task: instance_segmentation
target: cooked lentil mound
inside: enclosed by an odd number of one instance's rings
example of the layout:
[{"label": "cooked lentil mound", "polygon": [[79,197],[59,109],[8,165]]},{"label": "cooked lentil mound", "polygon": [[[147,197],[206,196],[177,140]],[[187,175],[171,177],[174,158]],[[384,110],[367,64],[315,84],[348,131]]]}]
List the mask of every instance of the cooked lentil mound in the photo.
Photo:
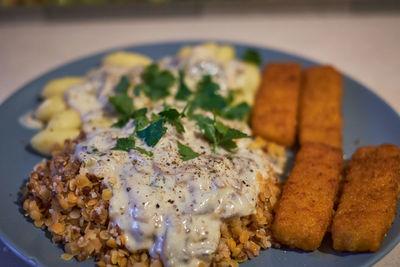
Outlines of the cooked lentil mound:
[{"label": "cooked lentil mound", "polygon": [[[118,227],[110,221],[108,213],[109,201],[112,196],[112,190],[105,185],[99,177],[88,175],[83,176],[79,174],[81,163],[73,158],[75,147],[82,137],[67,142],[63,151],[54,151],[52,160],[44,160],[35,167],[26,186],[27,192],[24,198],[23,207],[27,214],[33,221],[36,227],[44,228],[51,232],[53,242],[64,243],[65,253],[60,256],[67,261],[74,257],[80,261],[93,257],[99,266],[132,266],[136,267],[147,266],[162,266],[161,260],[151,258],[147,251],[139,251],[132,253],[125,248],[125,236]],[[258,196],[256,214],[239,218],[232,218],[223,222],[221,228],[221,239],[211,266],[238,266],[238,263],[257,256],[260,250],[271,246],[271,234],[270,229],[273,207],[276,202],[279,191],[274,178],[260,182],[260,192]]]}]

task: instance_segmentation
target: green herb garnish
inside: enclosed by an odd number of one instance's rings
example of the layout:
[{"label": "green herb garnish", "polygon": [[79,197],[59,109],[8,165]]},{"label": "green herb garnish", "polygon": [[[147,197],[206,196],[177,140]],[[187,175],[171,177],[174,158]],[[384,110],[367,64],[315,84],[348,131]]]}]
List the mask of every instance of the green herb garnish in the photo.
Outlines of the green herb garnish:
[{"label": "green herb garnish", "polygon": [[242,60],[248,63],[253,64],[257,66],[260,66],[262,62],[261,56],[260,55],[258,51],[253,49],[247,49],[242,57]]},{"label": "green herb garnish", "polygon": [[163,120],[159,120],[157,121],[152,123],[147,127],[143,130],[137,131],[137,136],[144,140],[147,145],[152,147],[155,146],[165,133],[167,128],[163,127]]},{"label": "green herb garnish", "polygon": [[181,114],[175,109],[169,108],[157,114],[166,122],[167,122],[175,127],[178,132],[181,133],[185,132],[185,130],[180,120]]},{"label": "green herb garnish", "polygon": [[145,149],[138,147],[136,147],[135,140],[133,135],[130,136],[126,138],[121,138],[117,139],[117,141],[116,146],[111,150],[119,150],[129,152],[133,149],[137,151],[150,157],[154,156],[153,155],[153,152],[145,150]]},{"label": "green herb garnish", "polygon": [[141,91],[148,97],[152,100],[157,100],[165,97],[169,95],[169,89],[174,83],[175,79],[172,73],[167,70],[160,70],[157,64],[152,64],[147,67],[145,71],[142,75],[143,83],[135,86],[135,94],[137,94]]},{"label": "green herb garnish", "polygon": [[120,80],[115,89],[116,92],[119,93],[123,94],[127,94],[127,92],[130,86],[130,83],[126,75],[123,75]]},{"label": "green herb garnish", "polygon": [[199,156],[200,156],[200,154],[194,151],[189,147],[184,145],[178,141],[177,140],[178,150],[178,151],[181,156],[181,160],[185,161],[193,159]]},{"label": "green herb garnish", "polygon": [[197,85],[197,90],[194,98],[190,107],[192,110],[197,107],[207,111],[221,110],[227,106],[227,102],[226,99],[216,92],[220,89],[218,84],[212,81],[212,77],[209,75],[205,75],[200,81]]},{"label": "green herb garnish", "polygon": [[145,150],[145,149],[139,147],[135,147],[134,149],[141,153],[146,155],[150,157],[154,156],[153,155],[153,152]]},{"label": "green herb garnish", "polygon": [[125,94],[118,94],[109,98],[109,103],[113,105],[115,109],[115,111],[121,115],[131,114],[133,111],[134,110],[133,103],[132,99],[127,95]]},{"label": "green herb garnish", "polygon": [[235,106],[230,106],[225,109],[222,113],[222,117],[229,119],[235,119],[242,120],[248,115],[250,111],[250,107],[246,102],[242,102]]},{"label": "green herb garnish", "polygon": [[130,150],[135,148],[135,139],[132,137],[134,136],[131,136],[127,138],[121,138],[117,139],[117,142],[114,148],[111,149],[113,150],[120,150],[124,151],[129,152]]},{"label": "green herb garnish", "polygon": [[225,125],[221,122],[216,120],[216,118],[212,119],[199,114],[196,114],[191,117],[196,120],[199,127],[203,134],[205,138],[213,144],[212,150],[215,154],[216,147],[220,146],[230,151],[238,147],[234,141],[235,139],[246,138],[251,137],[246,134],[238,130],[229,127]]},{"label": "green herb garnish", "polygon": [[135,131],[137,131],[143,129],[149,123],[149,119],[146,117],[147,109],[148,108],[141,108],[143,109],[136,110],[130,113],[123,114],[118,120],[118,121],[111,126],[121,128],[127,124],[128,123],[130,119],[134,119],[135,127],[136,125]]},{"label": "green herb garnish", "polygon": [[192,93],[184,81],[184,73],[181,69],[179,72],[179,85],[177,94],[175,95],[175,99],[178,100],[187,100],[191,93]]}]

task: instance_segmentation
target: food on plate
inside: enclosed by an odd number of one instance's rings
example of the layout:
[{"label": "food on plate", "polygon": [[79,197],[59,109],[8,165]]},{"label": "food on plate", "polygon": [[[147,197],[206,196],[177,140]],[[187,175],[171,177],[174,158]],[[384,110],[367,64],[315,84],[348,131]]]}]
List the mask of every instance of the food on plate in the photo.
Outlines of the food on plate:
[{"label": "food on plate", "polygon": [[[342,170],[342,124],[341,111],[342,85],[341,75],[331,66],[310,67],[302,74],[300,64],[287,62],[267,64],[261,79],[259,68],[262,60],[256,50],[249,50],[238,60],[232,46],[205,43],[201,45],[183,47],[176,55],[167,56],[156,62],[144,55],[128,52],[116,52],[106,56],[101,65],[83,77],[66,77],[50,81],[42,91],[43,103],[19,120],[27,126],[41,129],[31,140],[32,147],[41,154],[52,157],[36,165],[26,186],[23,207],[36,226],[51,231],[53,241],[64,244],[65,253],[60,256],[65,260],[94,258],[98,266],[235,266],[258,255],[260,250],[281,244],[309,251],[318,248],[334,217],[332,232],[335,249],[353,251],[376,251],[390,226],[396,210],[400,176],[400,150],[392,145],[361,148],[354,155],[346,172],[345,184],[337,213],[333,216]],[[280,199],[279,177],[286,165],[286,148],[295,145],[297,126],[301,148]]]},{"label": "food on plate", "polygon": [[62,96],[66,90],[70,87],[78,84],[82,82],[84,78],[80,77],[65,77],[61,78],[55,79],[46,84],[42,91],[42,97],[47,98],[53,97],[56,96]]},{"label": "food on plate", "polygon": [[300,105],[299,128],[299,141],[301,145],[307,142],[317,142],[326,144],[338,148],[342,148],[342,121],[341,108],[343,87],[341,74],[331,66],[316,66],[305,70],[304,77],[304,83],[301,96]]},{"label": "food on plate", "polygon": [[333,246],[335,250],[362,252],[369,251],[373,252],[379,250],[381,243],[393,221],[397,210],[400,175],[400,150],[397,146],[385,144],[380,146],[372,146],[359,148],[354,154],[345,170],[344,184],[338,207],[333,220],[332,231]]},{"label": "food on plate", "polygon": [[47,128],[54,129],[80,129],[81,125],[81,120],[80,116],[78,112],[72,109],[68,109],[54,115],[50,120],[47,125]]},{"label": "food on plate", "polygon": [[152,63],[152,59],[148,57],[141,54],[128,52],[121,51],[119,52],[112,53],[106,56],[103,60],[103,64],[106,65],[112,65],[120,67],[126,67],[145,66],[149,65]]},{"label": "food on plate", "polygon": [[[19,120],[26,126],[32,128],[39,128],[44,125],[48,129],[51,120],[51,127],[69,124],[64,122],[58,123],[56,121],[65,119],[65,117],[55,116],[67,109],[77,111],[81,118],[79,129],[89,133],[94,129],[108,127],[115,123],[116,118],[108,110],[108,96],[113,93],[114,87],[122,76],[121,89],[130,78],[133,84],[138,83],[142,78],[143,70],[151,64],[152,60],[146,56],[135,53],[125,52],[115,52],[104,58],[102,67],[91,72],[85,77],[71,77],[59,78],[48,83],[41,94],[45,99],[34,113],[29,113]],[[199,81],[204,75],[211,75],[213,79],[219,86],[222,93],[234,108],[225,110],[224,116],[238,116],[242,113],[246,115],[254,99],[254,95],[260,81],[260,73],[258,67],[254,65],[234,58],[235,52],[233,46],[219,46],[213,43],[206,43],[201,45],[184,47],[176,56],[165,57],[158,62],[159,68],[169,70],[175,77],[164,76],[174,84],[171,89],[172,93],[177,93],[178,85],[182,83],[189,88],[196,88]],[[47,149],[42,149],[37,152],[49,154],[55,146],[60,146],[59,142],[50,143],[52,139],[46,142]],[[153,99],[140,97],[142,101],[147,102],[143,106],[151,105]],[[183,90],[178,97],[184,97],[192,92]],[[152,65],[148,80],[156,68]]]},{"label": "food on plate", "polygon": [[[258,138],[253,139],[247,121],[251,106],[246,101],[254,91],[247,91],[248,64],[232,57],[232,47],[207,44],[190,48],[176,56],[166,57],[155,63],[143,61],[139,64],[133,63],[139,57],[122,53],[106,57],[103,65],[89,73],[82,82],[66,89],[61,99],[66,106],[57,113],[51,108],[46,117],[47,126],[32,139],[32,146],[45,155],[53,154],[52,159],[42,161],[34,169],[27,184],[24,208],[36,226],[48,229],[52,234],[53,241],[65,244],[64,259],[76,258],[81,261],[93,256],[100,266],[203,266],[207,265],[232,266],[258,255],[260,249],[271,247],[272,211],[279,195],[278,176],[285,158],[285,151]],[[251,77],[257,76],[258,68],[252,68]]]},{"label": "food on plate", "polygon": [[41,104],[36,111],[35,115],[36,115],[37,119],[47,122],[51,119],[51,117],[67,108],[66,104],[62,97],[58,96],[54,96],[46,99]]},{"label": "food on plate", "polygon": [[278,143],[288,147],[292,146],[295,142],[296,138],[297,121],[298,113],[298,106],[301,83],[301,69],[299,63],[269,63],[264,70],[262,78],[262,82],[256,96],[252,114],[252,118],[251,123],[254,134],[258,135],[264,138]]},{"label": "food on plate", "polygon": [[42,130],[35,135],[31,140],[31,146],[38,152],[44,155],[50,155],[56,145],[61,148],[65,147],[64,146],[64,141],[68,139],[74,139],[79,135],[80,131],[79,129],[71,128],[64,129],[62,128],[47,128]]},{"label": "food on plate", "polygon": [[278,202],[275,211],[275,215],[272,227],[273,236],[278,242],[286,245],[304,250],[314,250],[319,247],[330,223],[332,218],[334,203],[339,186],[342,163],[342,153],[341,149],[333,148],[323,144],[315,143],[304,143],[297,155],[294,166],[289,177],[284,186],[281,198]]}]

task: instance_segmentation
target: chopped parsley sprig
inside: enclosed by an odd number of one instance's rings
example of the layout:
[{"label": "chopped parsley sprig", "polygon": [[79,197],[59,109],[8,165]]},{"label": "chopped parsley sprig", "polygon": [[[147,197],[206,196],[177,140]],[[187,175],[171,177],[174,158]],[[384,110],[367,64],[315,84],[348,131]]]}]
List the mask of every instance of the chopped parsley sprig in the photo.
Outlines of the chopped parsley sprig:
[{"label": "chopped parsley sprig", "polygon": [[222,112],[221,116],[227,119],[231,119],[231,120],[235,119],[242,120],[246,118],[246,117],[249,113],[251,108],[250,107],[246,102],[242,102],[234,106],[229,106],[225,108]]},{"label": "chopped parsley sprig", "polygon": [[222,110],[228,105],[227,100],[221,95],[218,92],[220,88],[218,84],[213,81],[211,75],[204,75],[202,79],[198,83],[196,92],[191,102],[190,110],[192,113],[195,108],[199,108],[208,111]]},{"label": "chopped parsley sprig", "polygon": [[125,138],[121,138],[117,139],[117,141],[115,147],[112,148],[112,150],[119,150],[123,151],[130,152],[132,149],[137,151],[150,157],[154,156],[153,155],[153,152],[145,150],[145,149],[138,147],[137,147],[135,143],[136,143],[133,135],[128,136],[130,137]]},{"label": "chopped parsley sprig", "polygon": [[242,58],[242,60],[248,63],[258,66],[260,66],[262,62],[262,59],[258,51],[254,49],[247,49],[243,55]]},{"label": "chopped parsley sprig", "polygon": [[184,74],[183,70],[180,70],[179,73],[179,85],[177,94],[175,95],[175,99],[178,100],[187,100],[192,93],[191,91],[186,84],[184,80]]},{"label": "chopped parsley sprig", "polygon": [[185,145],[184,145],[178,141],[177,142],[178,148],[178,152],[181,156],[181,160],[186,161],[193,159],[199,156],[200,156],[200,154],[194,151],[189,147]]},{"label": "chopped parsley sprig", "polygon": [[[186,132],[181,121],[183,117],[187,116],[191,120],[195,120],[205,139],[209,141],[212,145],[212,150],[214,154],[218,146],[230,151],[238,147],[234,140],[238,139],[251,137],[246,134],[236,129],[227,126],[217,119],[217,115],[227,119],[244,119],[250,111],[249,105],[244,102],[236,105],[232,105],[232,93],[227,97],[222,96],[219,92],[220,88],[218,84],[213,81],[211,75],[204,75],[198,83],[195,91],[193,92],[188,88],[184,81],[184,73],[180,70],[179,75],[178,93],[174,97],[178,100],[185,100],[190,99],[181,113],[172,107],[166,105],[163,111],[151,114],[151,120],[147,116],[147,108],[135,110],[132,98],[128,96],[128,91],[131,85],[126,75],[122,77],[115,89],[116,95],[109,98],[109,102],[113,105],[116,112],[119,116],[118,121],[112,126],[121,128],[133,118],[135,125],[135,131],[129,137],[118,139],[114,150],[122,150],[128,152],[133,149],[151,157],[153,153],[135,145],[135,134],[149,146],[154,147],[166,133],[167,129],[163,124],[167,123],[175,127],[178,133]],[[152,100],[159,100],[169,95],[169,89],[176,80],[170,71],[159,69],[158,65],[153,64],[148,66],[142,75],[143,82],[135,87],[135,94],[142,92]],[[194,151],[189,147],[177,141],[178,151],[182,160],[186,161],[198,157],[200,154]],[[212,119],[200,114],[194,114],[195,109],[200,109],[213,112],[214,118]]]},{"label": "chopped parsley sprig", "polygon": [[150,64],[145,70],[141,77],[143,81],[141,84],[135,86],[135,94],[137,95],[142,91],[146,96],[152,100],[158,100],[164,98],[170,94],[169,89],[175,82],[175,78],[171,72],[167,70],[160,70],[158,64]]},{"label": "chopped parsley sprig", "polygon": [[142,130],[136,132],[137,136],[143,140],[144,140],[147,145],[152,147],[155,146],[165,133],[167,129],[167,128],[163,126],[163,121],[161,118],[159,121],[153,122],[147,127]]},{"label": "chopped parsley sprig", "polygon": [[242,138],[249,138],[250,136],[236,129],[228,127],[221,122],[216,120],[216,116],[212,119],[199,114],[193,115],[193,117],[197,122],[197,124],[206,140],[212,143],[213,146],[212,151],[215,153],[217,145],[224,148],[229,151],[231,151],[238,147],[234,141],[234,140]]}]

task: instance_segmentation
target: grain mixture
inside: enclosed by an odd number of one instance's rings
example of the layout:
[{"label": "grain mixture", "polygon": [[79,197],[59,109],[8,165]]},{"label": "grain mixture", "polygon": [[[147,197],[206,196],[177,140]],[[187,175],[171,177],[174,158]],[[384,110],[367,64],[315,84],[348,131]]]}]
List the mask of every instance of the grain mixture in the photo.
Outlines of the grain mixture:
[{"label": "grain mixture", "polygon": [[[118,227],[110,222],[108,211],[109,201],[113,192],[107,188],[97,176],[79,176],[80,163],[72,158],[77,143],[83,136],[75,140],[67,141],[64,150],[55,151],[51,160],[44,160],[35,167],[26,186],[28,190],[23,205],[24,209],[37,227],[44,228],[51,232],[53,242],[65,244],[65,253],[60,256],[67,261],[75,257],[79,262],[91,257],[93,257],[99,266],[162,266],[161,260],[150,257],[147,251],[139,251],[132,253],[125,248],[125,237]],[[211,266],[238,266],[238,263],[257,256],[260,250],[271,246],[270,226],[272,221],[272,210],[280,191],[272,178],[261,183],[256,208],[256,214],[239,218],[228,219],[223,222],[221,228],[221,238]]]}]

